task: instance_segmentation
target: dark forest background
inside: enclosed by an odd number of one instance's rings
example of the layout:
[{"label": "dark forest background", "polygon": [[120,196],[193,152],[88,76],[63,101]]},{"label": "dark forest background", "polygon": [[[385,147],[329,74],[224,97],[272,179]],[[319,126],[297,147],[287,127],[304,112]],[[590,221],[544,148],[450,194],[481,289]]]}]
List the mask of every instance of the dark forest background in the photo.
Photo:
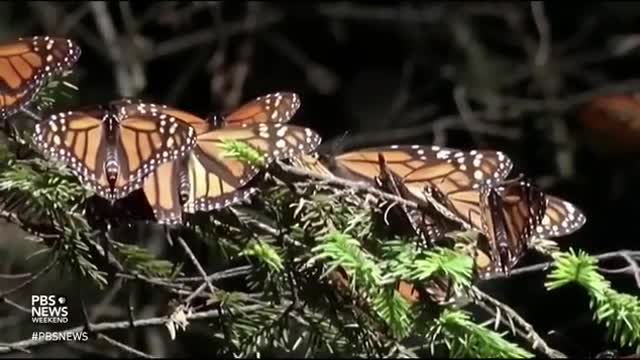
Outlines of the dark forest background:
[{"label": "dark forest background", "polygon": [[[361,147],[397,143],[435,144],[464,149],[492,149],[505,151],[515,163],[514,173],[524,172],[546,191],[575,203],[587,214],[587,224],[575,234],[558,240],[562,249],[579,248],[593,254],[638,247],[639,164],[640,132],[604,133],[590,130],[581,114],[596,96],[634,93],[640,86],[640,2],[574,3],[557,2],[401,2],[397,3],[339,2],[144,2],[97,3],[45,2],[0,2],[0,41],[10,41],[20,36],[43,34],[71,37],[81,45],[83,53],[70,81],[80,89],[70,98],[63,98],[55,106],[70,107],[104,103],[120,96],[132,96],[173,106],[201,115],[229,110],[250,99],[275,91],[298,92],[303,104],[291,123],[313,127],[325,140],[320,150],[335,152]],[[607,342],[605,329],[592,323],[587,297],[577,287],[548,292],[542,287],[543,272],[494,281],[484,287],[522,314],[549,340],[549,344],[572,354],[588,356],[616,346]],[[0,238],[0,273],[14,273],[39,269],[38,261],[24,261],[38,247],[23,240],[19,230],[4,224]],[[145,349],[159,355],[190,355],[206,352],[207,340],[200,335],[182,336],[175,342],[163,343],[164,333]],[[61,273],[52,273],[21,294],[25,306],[31,293],[63,293],[73,288]],[[11,332],[31,322],[14,311],[0,309],[0,342],[16,341]],[[637,295],[639,290],[632,276],[610,275],[615,289]],[[37,349],[35,355],[81,355],[81,349],[55,345]],[[640,105],[626,114],[627,120],[640,123]],[[541,261],[541,257],[531,252],[520,264],[527,265]],[[619,120],[603,115],[596,120],[602,127]],[[127,315],[114,307],[114,314]]]}]

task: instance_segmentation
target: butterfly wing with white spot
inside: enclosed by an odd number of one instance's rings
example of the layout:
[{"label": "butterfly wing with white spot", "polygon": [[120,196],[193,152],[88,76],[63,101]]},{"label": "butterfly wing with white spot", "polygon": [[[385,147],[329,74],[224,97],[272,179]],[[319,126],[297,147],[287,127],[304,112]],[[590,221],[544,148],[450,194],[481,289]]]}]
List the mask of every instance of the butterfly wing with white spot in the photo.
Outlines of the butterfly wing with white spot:
[{"label": "butterfly wing with white spot", "polygon": [[[119,169],[119,177],[123,178],[127,183],[132,183],[145,177],[155,170],[161,164],[185,157],[194,147],[197,139],[195,131],[192,127],[179,121],[174,117],[161,118],[161,113],[151,112],[138,108],[136,104],[125,106],[125,111],[119,111],[119,122],[114,131],[118,131],[116,150]],[[136,190],[129,185],[128,190]]]},{"label": "butterfly wing with white spot", "polygon": [[547,195],[547,205],[545,215],[541,223],[536,230],[536,237],[541,238],[550,238],[566,236],[575,232],[581,228],[586,222],[586,217],[581,209],[569,202],[554,196]]},{"label": "butterfly wing with white spot", "polygon": [[222,122],[226,126],[238,126],[242,127],[258,123],[283,123],[287,122],[292,118],[299,108],[301,103],[298,95],[290,92],[277,92],[258,97],[221,116],[210,116],[210,121]]},{"label": "butterfly wing with white spot", "polygon": [[103,137],[103,120],[97,113],[75,112],[64,112],[51,115],[35,126],[33,137],[36,148],[50,159],[61,162],[71,170],[73,174],[77,176],[85,186],[95,191],[100,195],[106,197],[109,192],[109,187],[104,170],[104,164],[106,160],[106,144]]},{"label": "butterfly wing with white spot", "polygon": [[[204,211],[227,206],[234,202],[240,201],[241,195],[234,193],[257,175],[259,171],[275,159],[282,159],[298,156],[314,150],[319,144],[321,140],[319,135],[310,129],[301,127],[281,124],[260,123],[243,127],[227,127],[206,132],[198,136],[198,143],[190,156],[188,168],[191,194],[189,200],[184,207],[185,212]],[[252,163],[236,157],[242,153],[258,163]],[[250,191],[244,194],[248,196],[254,192]]]},{"label": "butterfly wing with white spot", "polygon": [[37,36],[30,38],[21,38],[15,41],[0,44],[0,119],[10,116],[29,104],[45,83],[54,75],[70,69],[77,61],[81,53],[80,47],[70,39]]}]

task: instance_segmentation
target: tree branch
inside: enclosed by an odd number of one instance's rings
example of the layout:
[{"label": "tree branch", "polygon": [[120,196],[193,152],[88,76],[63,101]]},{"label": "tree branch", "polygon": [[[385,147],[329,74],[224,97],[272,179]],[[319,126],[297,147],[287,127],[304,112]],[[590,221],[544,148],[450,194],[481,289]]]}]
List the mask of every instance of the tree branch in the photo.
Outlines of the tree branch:
[{"label": "tree branch", "polygon": [[[27,349],[52,343],[52,341],[48,341],[43,338],[23,340],[17,342],[0,345],[0,353],[9,353],[14,350],[23,349]],[[92,331],[99,332],[122,329],[127,329],[131,327],[130,321],[120,321],[118,322],[105,322],[92,325]],[[169,321],[169,317],[165,316],[138,320],[134,321],[135,328],[143,327],[160,326]],[[219,310],[208,310],[210,311],[197,312],[186,316],[186,320],[197,320],[210,319],[219,317]],[[262,305],[248,305],[238,310],[241,311],[253,311],[265,307]],[[85,330],[85,325],[63,330],[63,332],[79,333]]]},{"label": "tree branch", "polygon": [[[497,300],[475,287],[471,287],[472,298],[476,299],[476,304],[478,304],[478,300],[488,303],[502,312],[508,315],[509,320],[514,319],[525,331],[525,333],[518,334],[531,343],[533,349],[541,351],[546,355],[552,358],[566,358],[566,355],[548,346],[542,338],[529,323],[524,320],[517,312],[507,305]],[[496,317],[496,321],[500,320],[500,321],[513,328],[511,321],[507,322],[496,312],[492,312]],[[486,310],[486,306],[482,306]]]},{"label": "tree branch", "polygon": [[137,357],[146,358],[156,358],[158,357],[143,352],[135,349],[114,339],[103,334],[97,334],[97,338],[103,340],[118,349]]}]

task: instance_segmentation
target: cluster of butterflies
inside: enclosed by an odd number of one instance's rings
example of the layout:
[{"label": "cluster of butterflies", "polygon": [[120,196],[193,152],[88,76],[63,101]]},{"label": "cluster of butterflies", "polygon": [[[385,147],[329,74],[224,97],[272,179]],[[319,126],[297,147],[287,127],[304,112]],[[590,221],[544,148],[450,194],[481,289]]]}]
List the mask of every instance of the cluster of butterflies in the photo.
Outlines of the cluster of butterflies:
[{"label": "cluster of butterflies", "polygon": [[[313,129],[287,124],[300,107],[300,99],[295,93],[272,93],[255,99],[228,113],[203,118],[176,108],[129,99],[115,100],[104,106],[50,114],[35,126],[33,137],[35,146],[49,158],[63,163],[88,187],[107,200],[114,202],[139,189],[143,191],[159,223],[182,223],[182,214],[219,209],[247,200],[257,190],[247,184],[267,165],[276,159],[290,159],[293,164],[315,174],[335,176],[362,182],[418,204],[418,208],[399,205],[392,210],[402,222],[428,244],[435,244],[448,232],[467,229],[481,234],[475,263],[481,277],[500,272],[508,274],[525,252],[532,239],[560,237],[573,233],[585,224],[586,219],[582,211],[569,202],[541,191],[530,181],[522,177],[507,179],[514,164],[503,152],[483,150],[466,151],[422,145],[395,145],[360,149],[340,154],[320,155],[314,152],[322,139]],[[0,45],[0,116],[6,117],[20,110],[50,76],[71,68],[79,58],[80,48],[68,39],[36,38]],[[239,141],[257,150],[262,157],[261,165],[245,162],[229,155],[229,141]]]}]

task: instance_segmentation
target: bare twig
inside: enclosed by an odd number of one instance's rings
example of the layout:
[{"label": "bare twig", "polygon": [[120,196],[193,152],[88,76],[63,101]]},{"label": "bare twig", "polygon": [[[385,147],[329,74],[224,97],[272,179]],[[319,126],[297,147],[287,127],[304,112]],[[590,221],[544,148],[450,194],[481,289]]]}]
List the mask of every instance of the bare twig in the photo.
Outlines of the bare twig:
[{"label": "bare twig", "polygon": [[367,192],[377,196],[377,197],[404,205],[413,208],[418,208],[418,206],[415,202],[407,200],[401,197],[390,194],[377,189],[370,184],[365,182],[357,182],[348,180],[334,176],[327,176],[310,172],[303,169],[285,164],[280,161],[277,161],[278,166],[286,172],[299,176],[318,179],[325,183],[338,185],[363,192]]},{"label": "bare twig", "polygon": [[158,358],[154,356],[135,349],[114,339],[103,334],[98,334],[97,337],[102,340],[119,349],[134,356],[144,358]]},{"label": "bare twig", "polygon": [[3,279],[17,279],[32,276],[32,273],[23,273],[21,274],[0,274],[0,278]]},{"label": "bare twig", "polygon": [[526,333],[525,339],[527,339],[531,344],[533,348],[542,352],[546,355],[552,358],[566,358],[566,355],[548,346],[542,338],[529,323],[524,320],[517,312],[507,305],[497,300],[475,287],[471,287],[471,291],[473,296],[472,297],[488,303],[499,310],[503,313],[508,315],[510,319],[515,320],[518,325],[524,329]]},{"label": "bare twig", "polygon": [[278,33],[272,33],[264,38],[272,48],[279,52],[293,64],[301,69],[305,74],[308,82],[319,94],[328,94],[333,93],[339,84],[339,80],[336,74],[325,66],[318,63],[309,58],[306,54],[289,40]]},{"label": "bare twig", "polygon": [[90,13],[91,9],[88,3],[84,3],[82,4],[78,4],[78,7],[72,12],[65,16],[63,21],[59,28],[60,34],[65,35],[81,21],[86,15]]},{"label": "bare twig", "polygon": [[[6,344],[0,346],[0,353],[8,353],[16,349],[26,349],[47,344],[51,342],[44,338],[34,339],[30,339]],[[96,332],[102,332],[121,329],[129,329],[131,325],[129,321],[121,321],[117,322],[105,322],[92,325],[92,330]],[[136,328],[142,327],[159,326],[164,325],[170,318],[166,316],[137,320],[133,323]],[[219,317],[219,310],[208,310],[210,311],[197,312],[186,316],[186,320],[197,320],[210,319]],[[250,305],[238,310],[247,312],[256,310],[262,308],[264,305]],[[84,325],[68,329],[63,331],[71,333],[76,333],[84,331]]]},{"label": "bare twig", "polygon": [[544,3],[541,1],[531,1],[531,7],[532,13],[539,35],[539,45],[535,57],[535,66],[542,66],[546,64],[549,58],[549,54],[551,50],[551,41],[550,26],[544,12]]},{"label": "bare twig", "polygon": [[[191,34],[180,36],[157,45],[150,60],[166,56],[217,40],[220,36],[215,32],[213,32],[209,29],[195,32]],[[223,25],[228,36],[233,36],[244,33],[253,29],[257,30],[268,27],[280,21],[284,16],[282,13],[273,11],[266,11],[257,18],[255,24],[249,19],[245,19],[240,22],[231,23]]]},{"label": "bare twig", "polygon": [[379,21],[388,21],[404,23],[433,23],[441,19],[445,12],[442,4],[425,4],[420,7],[416,7],[409,5],[403,5],[399,6],[395,5],[388,6],[382,5],[356,4],[348,2],[340,2],[338,3],[330,3],[320,4],[316,6],[316,10],[322,15],[334,18]]},{"label": "bare twig", "polygon": [[482,140],[477,136],[477,133],[471,130],[474,125],[478,120],[474,119],[473,112],[468,101],[466,87],[459,85],[454,88],[453,94],[454,100],[458,109],[462,122],[466,125],[474,143],[478,145],[484,145]]},{"label": "bare twig", "polygon": [[26,308],[19,304],[13,301],[6,297],[1,297],[3,298],[0,298],[2,301],[3,302],[25,313],[30,314],[31,314],[31,310],[27,308]]},{"label": "bare twig", "polygon": [[[628,273],[634,276],[640,288],[640,269],[637,262],[639,262],[633,258],[640,258],[640,251],[622,250],[595,255],[591,256],[602,261],[610,260],[616,258],[622,258],[629,264],[628,266],[620,269],[600,269],[601,271],[611,273]],[[546,271],[555,263],[552,261],[542,263],[524,267],[516,268],[511,271],[509,277],[535,272]],[[503,274],[494,274],[487,277],[485,280],[490,280],[508,277]]]},{"label": "bare twig", "polygon": [[[244,265],[246,266],[241,266],[224,270],[219,272],[214,273],[208,276],[208,279],[213,282],[234,277],[239,276],[246,275],[250,273],[253,268],[251,265]],[[193,282],[202,281],[202,277],[185,277],[183,278],[177,278],[173,281],[180,282]]]},{"label": "bare twig", "polygon": [[[144,68],[140,59],[137,58],[135,52],[132,48],[125,52],[118,38],[118,34],[111,16],[104,1],[90,3],[98,29],[100,32],[107,48],[109,56],[114,68],[114,72],[120,96],[130,97],[135,95],[144,85]],[[128,24],[128,28],[131,30],[135,28],[135,24]],[[125,17],[127,21],[132,20]]]},{"label": "bare twig", "polygon": [[[178,235],[177,239],[178,241],[190,258],[194,265],[200,273],[204,282],[209,289],[212,295],[216,293],[215,289],[212,284],[202,266],[193,253],[182,237]],[[190,295],[188,303],[203,290],[204,290],[204,286],[202,286],[202,290],[198,291],[197,289],[192,295]]]},{"label": "bare twig", "polygon": [[37,273],[32,276],[28,279],[20,284],[10,289],[0,293],[0,299],[4,298],[9,295],[19,290],[28,285],[50,271],[58,262],[58,253],[56,252],[53,257],[50,263],[47,265]]}]

